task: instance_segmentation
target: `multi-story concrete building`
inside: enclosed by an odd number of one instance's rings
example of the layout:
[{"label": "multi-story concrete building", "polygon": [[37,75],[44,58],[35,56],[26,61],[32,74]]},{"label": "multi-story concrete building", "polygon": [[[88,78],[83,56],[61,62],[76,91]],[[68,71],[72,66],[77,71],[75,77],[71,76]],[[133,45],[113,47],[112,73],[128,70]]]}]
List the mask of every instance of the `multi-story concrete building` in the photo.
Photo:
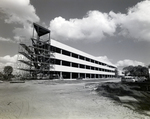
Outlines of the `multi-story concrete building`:
[{"label": "multi-story concrete building", "polygon": [[21,62],[29,66],[28,68],[22,68],[20,67],[21,70],[28,71],[33,75],[35,76],[42,75],[40,74],[46,75],[50,74],[50,78],[70,79],[85,78],[111,78],[115,77],[115,69],[116,69],[115,65],[101,61],[98,58],[86,53],[66,45],[55,40],[51,40],[49,36],[49,40],[43,41],[40,37],[46,34],[50,34],[50,31],[34,23],[34,27],[36,31],[38,36],[36,40],[36,38],[31,38],[32,45],[28,46],[26,44],[20,43],[20,46],[26,51],[20,51],[19,53],[25,56],[27,60],[18,60]]},{"label": "multi-story concrete building", "polygon": [[71,79],[82,78],[110,78],[115,77],[115,65],[109,64],[111,63],[106,63],[99,60],[98,58],[86,53],[71,47],[54,40],[51,39],[51,50],[53,53],[53,58],[51,58],[51,63],[54,64],[52,70],[51,68],[51,73],[63,78]]}]

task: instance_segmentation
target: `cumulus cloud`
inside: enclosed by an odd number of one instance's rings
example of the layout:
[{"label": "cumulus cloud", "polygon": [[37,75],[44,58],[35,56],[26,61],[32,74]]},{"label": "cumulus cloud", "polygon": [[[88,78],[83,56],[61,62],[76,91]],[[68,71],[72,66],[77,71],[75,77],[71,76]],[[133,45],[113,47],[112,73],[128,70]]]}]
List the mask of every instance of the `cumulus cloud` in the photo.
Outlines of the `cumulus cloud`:
[{"label": "cumulus cloud", "polygon": [[5,14],[6,15],[5,18],[5,22],[8,23],[15,23],[26,24],[28,22],[35,22],[39,21],[39,17],[37,16],[35,12],[35,8],[30,4],[30,0],[1,0],[0,2],[0,6],[1,12]]},{"label": "cumulus cloud", "polygon": [[[130,8],[128,8],[128,10],[126,14],[118,13],[113,13],[115,12],[111,11],[108,13],[103,13],[99,11],[89,11],[86,16],[81,19],[73,19],[65,20],[67,19],[61,17],[57,17],[50,22],[50,28],[52,32],[51,31],[53,39],[64,39],[69,40],[67,39],[76,40],[86,40],[90,39],[91,41],[95,40],[99,41],[103,39],[108,36],[121,35],[125,36],[126,37],[131,37],[138,40],[143,40],[150,41],[150,8],[150,0],[146,0],[136,4],[136,5]],[[117,28],[120,28],[120,31],[116,31]]]},{"label": "cumulus cloud", "polygon": [[121,69],[124,67],[132,65],[133,66],[138,66],[139,65],[144,66],[146,65],[142,62],[134,60],[127,59],[118,61],[116,64],[112,64],[111,59],[110,59],[106,56],[100,56],[98,57],[97,57],[100,61],[110,64],[117,66],[120,70]]},{"label": "cumulus cloud", "polygon": [[101,61],[107,63],[112,64],[110,60],[107,56],[98,56],[100,57],[96,57]]},{"label": "cumulus cloud", "polygon": [[17,62],[17,54],[11,57],[10,55],[5,55],[7,56],[0,57],[0,67],[1,71],[5,66],[13,66],[11,67],[16,68],[14,67],[16,62]]},{"label": "cumulus cloud", "polygon": [[[103,13],[99,11],[93,10],[95,11],[89,11],[82,19],[74,18],[67,20],[64,18],[60,16],[55,18],[51,21],[50,22],[51,36],[53,39],[66,40],[84,40],[95,41],[99,41],[107,37],[107,36],[122,35],[126,37],[131,37],[138,40],[143,40],[150,41],[150,15],[149,17],[150,11],[150,0],[146,0],[136,4],[135,6],[128,8],[128,10],[126,14],[120,13],[113,13],[115,12],[111,11],[108,13]],[[22,26],[18,28],[14,28],[13,33],[15,34],[14,39],[16,40],[21,39],[28,36],[30,37],[32,33],[32,25],[30,25],[34,22],[39,22],[40,20],[33,5],[31,5],[30,0],[0,0],[0,12],[3,13],[5,23],[10,24],[18,24]],[[8,41],[7,37],[2,39],[7,41]],[[119,26],[120,30],[120,31],[116,30]]]},{"label": "cumulus cloud", "polygon": [[145,64],[143,62],[130,60],[131,59],[124,59],[126,60],[121,60],[116,63],[116,66],[120,67],[124,67],[132,65],[133,66],[139,66],[137,65],[145,66]]},{"label": "cumulus cloud", "polygon": [[149,0],[145,0],[145,1],[140,2],[134,6],[128,9],[128,10],[127,14],[122,14],[120,13],[116,14],[113,12],[110,13],[110,14],[113,18],[115,23],[119,25],[121,28],[121,32],[119,32],[123,35],[128,36],[129,34],[129,36],[138,40],[143,40],[150,41],[150,15],[149,17],[150,11],[150,2]]},{"label": "cumulus cloud", "polygon": [[86,40],[90,39],[91,40],[100,40],[104,38],[106,34],[112,36],[113,36],[116,28],[116,26],[113,20],[110,16],[110,15],[106,13],[102,13],[98,11],[89,11],[86,16],[81,19],[73,19],[67,20],[64,18],[60,17],[56,17],[55,19],[50,22],[51,36],[55,39],[63,39],[84,40],[82,39]]},{"label": "cumulus cloud", "polygon": [[23,40],[27,38],[28,39],[32,36],[33,30],[32,25],[30,24],[26,24],[28,25],[23,25],[23,27],[21,28],[14,28],[13,33],[15,33],[14,39],[16,40],[14,41],[18,41],[23,39]]},{"label": "cumulus cloud", "polygon": [[36,13],[34,6],[30,4],[30,0],[0,0],[0,12],[4,15],[4,19],[5,23],[10,24],[14,24],[12,23],[19,24],[23,27],[18,28],[14,28],[13,33],[14,31],[15,35],[14,38],[18,37],[22,38],[20,37],[30,36],[32,32],[31,31],[31,25],[33,22],[37,22],[41,19],[36,15],[35,11]]},{"label": "cumulus cloud", "polygon": [[9,42],[10,41],[11,43],[11,39],[7,38],[0,37],[0,41],[8,41]]},{"label": "cumulus cloud", "polygon": [[9,62],[13,63],[16,62],[17,59],[17,55],[15,55],[11,57],[10,55],[7,55],[3,57],[0,57],[0,62],[5,63]]}]

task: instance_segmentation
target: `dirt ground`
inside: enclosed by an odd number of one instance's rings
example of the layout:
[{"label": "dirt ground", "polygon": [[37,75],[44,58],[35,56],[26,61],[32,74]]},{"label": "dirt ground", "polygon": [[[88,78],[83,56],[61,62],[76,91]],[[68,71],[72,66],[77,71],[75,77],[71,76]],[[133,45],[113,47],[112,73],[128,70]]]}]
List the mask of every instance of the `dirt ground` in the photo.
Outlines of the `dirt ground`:
[{"label": "dirt ground", "polygon": [[122,105],[114,103],[113,101],[107,98],[97,94],[95,90],[94,91],[95,87],[101,81],[85,81],[77,82],[71,81],[73,82],[64,81],[58,82],[60,81],[39,81],[35,80],[37,81],[27,81],[24,83],[12,83],[6,82],[0,83],[0,119],[150,119],[150,117],[149,117],[145,115],[139,114]]}]

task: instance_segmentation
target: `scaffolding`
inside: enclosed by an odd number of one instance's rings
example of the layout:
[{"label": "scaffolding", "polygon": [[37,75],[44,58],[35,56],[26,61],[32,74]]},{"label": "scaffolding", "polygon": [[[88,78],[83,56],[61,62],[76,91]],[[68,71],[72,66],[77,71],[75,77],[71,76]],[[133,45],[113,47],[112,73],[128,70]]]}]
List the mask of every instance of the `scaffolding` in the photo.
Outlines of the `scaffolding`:
[{"label": "scaffolding", "polygon": [[34,79],[37,79],[50,78],[50,69],[53,68],[53,65],[50,60],[53,55],[53,54],[50,49],[51,45],[50,38],[50,30],[47,29],[35,23],[33,23],[33,34],[32,38],[27,41],[26,43],[24,42],[20,42],[19,45],[18,53],[19,53],[18,57],[18,61],[17,68],[23,72],[28,72],[29,75],[30,73],[30,77]]}]

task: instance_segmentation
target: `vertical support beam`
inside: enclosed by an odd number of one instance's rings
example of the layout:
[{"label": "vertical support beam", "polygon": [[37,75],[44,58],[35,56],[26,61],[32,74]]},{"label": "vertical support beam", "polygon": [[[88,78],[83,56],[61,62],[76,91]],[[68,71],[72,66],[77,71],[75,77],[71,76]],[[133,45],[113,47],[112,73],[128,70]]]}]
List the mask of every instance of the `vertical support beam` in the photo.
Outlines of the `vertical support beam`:
[{"label": "vertical support beam", "polygon": [[78,73],[78,78],[80,78],[80,73]]},{"label": "vertical support beam", "polygon": [[84,61],[86,61],[86,57],[84,57]]},{"label": "vertical support beam", "polygon": [[[49,34],[49,44],[48,49],[49,47],[48,51],[50,52],[48,52],[50,56],[49,62],[50,65],[51,57],[50,53],[51,55],[51,43],[50,36],[50,32]],[[51,67],[49,65],[49,70],[51,73]]]},{"label": "vertical support beam", "polygon": [[60,79],[63,79],[62,72],[60,72]]},{"label": "vertical support beam", "polygon": [[72,72],[70,72],[70,79],[72,79]]},{"label": "vertical support beam", "polygon": [[72,67],[72,62],[70,62],[70,67]]},{"label": "vertical support beam", "polygon": [[60,60],[60,65],[62,65],[62,60]]},{"label": "vertical support beam", "polygon": [[33,27],[33,36],[32,36],[34,39],[34,24]]},{"label": "vertical support beam", "polygon": [[62,49],[60,49],[60,54],[62,54]]},{"label": "vertical support beam", "polygon": [[91,62],[91,59],[89,59],[89,62]]}]

